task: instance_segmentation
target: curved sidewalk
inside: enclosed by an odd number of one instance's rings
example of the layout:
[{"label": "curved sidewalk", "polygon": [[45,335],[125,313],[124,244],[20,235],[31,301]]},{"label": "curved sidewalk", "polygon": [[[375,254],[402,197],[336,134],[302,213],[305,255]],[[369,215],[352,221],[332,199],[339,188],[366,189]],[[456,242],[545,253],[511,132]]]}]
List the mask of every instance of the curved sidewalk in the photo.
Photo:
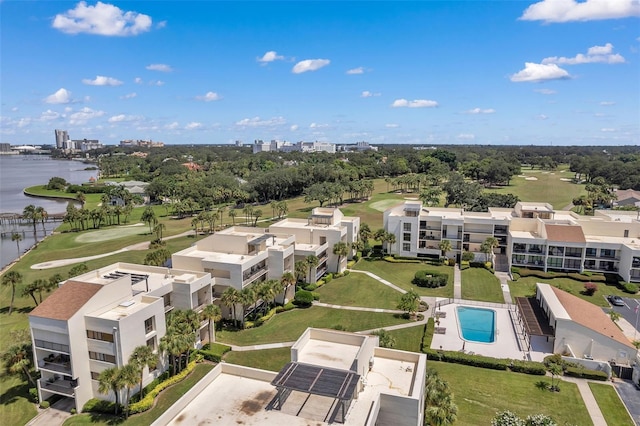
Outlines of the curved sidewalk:
[{"label": "curved sidewalk", "polygon": [[[144,242],[131,245],[115,251],[89,256],[77,258],[72,258],[48,261],[32,265],[30,268],[33,269],[38,270],[55,268],[83,262],[101,258],[124,252],[136,250],[147,250],[149,246],[150,242]],[[193,231],[184,231],[186,232],[163,238],[163,240],[168,240],[190,235],[193,234]]]}]

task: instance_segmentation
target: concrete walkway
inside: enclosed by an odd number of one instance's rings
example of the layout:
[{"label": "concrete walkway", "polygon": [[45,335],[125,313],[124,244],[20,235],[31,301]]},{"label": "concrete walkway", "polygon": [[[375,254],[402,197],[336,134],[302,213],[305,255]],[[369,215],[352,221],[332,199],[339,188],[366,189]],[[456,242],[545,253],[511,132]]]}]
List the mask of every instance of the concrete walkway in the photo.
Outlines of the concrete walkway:
[{"label": "concrete walkway", "polygon": [[[149,246],[149,242],[143,242],[128,246],[118,250],[114,251],[86,257],[64,259],[48,261],[32,265],[31,269],[39,270],[55,268],[88,261],[105,257],[128,251],[137,250],[146,250]],[[187,231],[180,234],[175,235],[163,238],[163,240],[168,240],[178,238],[185,236],[192,235],[194,231]]]},{"label": "concrete walkway", "polygon": [[[563,381],[574,383],[576,384],[594,425],[595,426],[607,426],[607,424],[602,413],[588,384],[589,380],[566,377],[561,377]],[[603,383],[602,381],[597,383]]]},{"label": "concrete walkway", "polygon": [[401,310],[396,310],[377,308],[372,308],[349,306],[335,305],[314,301],[313,304],[315,306],[326,307],[328,308],[339,309],[357,311],[365,311],[379,313],[385,313],[402,314],[405,312]]},{"label": "concrete walkway", "polygon": [[502,293],[503,293],[504,303],[508,304],[512,304],[512,298],[510,293],[510,289],[508,285],[508,281],[510,278],[509,274],[505,272],[497,272],[496,270],[495,275],[500,281]]},{"label": "concrete walkway", "polygon": [[46,426],[61,425],[71,416],[70,411],[74,407],[74,400],[71,398],[63,398],[52,405],[50,408],[43,410],[38,409],[39,414],[28,422],[25,426]]},{"label": "concrete walkway", "polygon": [[374,279],[385,285],[386,285],[395,290],[403,294],[407,291],[378,276],[372,273],[367,271],[355,270],[350,270],[351,273],[360,273],[365,274]]},{"label": "concrete walkway", "polygon": [[461,293],[462,287],[461,272],[460,268],[458,264],[457,263],[454,267],[454,298],[457,299],[462,299],[462,291]]}]

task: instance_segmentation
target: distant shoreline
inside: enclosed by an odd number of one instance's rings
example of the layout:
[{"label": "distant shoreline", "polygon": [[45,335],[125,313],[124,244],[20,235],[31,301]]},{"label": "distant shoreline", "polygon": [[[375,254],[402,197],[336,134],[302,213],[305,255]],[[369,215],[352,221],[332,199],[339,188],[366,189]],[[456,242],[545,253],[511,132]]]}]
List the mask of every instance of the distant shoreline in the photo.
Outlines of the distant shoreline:
[{"label": "distant shoreline", "polygon": [[37,198],[42,198],[56,200],[66,200],[70,201],[77,202],[74,197],[70,196],[61,196],[47,195],[39,194],[28,192],[28,188],[33,188],[37,186],[41,186],[42,185],[38,185],[34,186],[31,186],[23,189],[23,193],[25,196]]}]

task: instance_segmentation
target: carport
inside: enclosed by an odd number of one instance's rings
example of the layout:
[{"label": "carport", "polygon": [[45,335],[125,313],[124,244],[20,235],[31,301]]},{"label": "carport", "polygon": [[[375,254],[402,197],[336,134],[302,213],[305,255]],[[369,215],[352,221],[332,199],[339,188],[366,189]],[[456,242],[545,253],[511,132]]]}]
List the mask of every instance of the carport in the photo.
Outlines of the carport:
[{"label": "carport", "polygon": [[[329,423],[336,422],[345,423],[346,412],[355,395],[360,376],[354,372],[294,362],[290,362],[280,371],[271,384],[277,388],[277,394],[270,405],[272,409],[280,410],[293,390],[308,394],[305,405],[311,395],[317,395],[332,398],[334,402],[326,416]],[[302,406],[298,412],[302,411]]]},{"label": "carport", "polygon": [[516,301],[518,308],[518,320],[522,326],[523,325],[526,333],[525,340],[529,346],[527,349],[531,351],[530,336],[542,336],[546,337],[548,342],[549,337],[554,337],[554,330],[549,324],[549,320],[545,313],[540,306],[538,300],[534,297],[517,297]]}]

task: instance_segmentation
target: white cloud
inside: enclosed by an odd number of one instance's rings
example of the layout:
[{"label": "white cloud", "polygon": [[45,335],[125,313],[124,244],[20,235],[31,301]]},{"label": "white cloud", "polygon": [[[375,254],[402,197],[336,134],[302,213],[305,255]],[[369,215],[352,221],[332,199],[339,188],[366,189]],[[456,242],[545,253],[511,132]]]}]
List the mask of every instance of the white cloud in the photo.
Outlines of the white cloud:
[{"label": "white cloud", "polygon": [[393,123],[392,123],[385,124],[385,127],[388,128],[396,128],[401,127],[397,124]]},{"label": "white cloud", "polygon": [[124,11],[113,5],[103,3],[99,1],[93,6],[88,6],[85,1],[80,1],[75,7],[62,14],[57,14],[53,20],[52,27],[68,34],[78,34],[83,33],[107,36],[133,36],[150,30],[152,23],[151,17],[137,12],[129,11]]},{"label": "white cloud", "polygon": [[150,80],[148,84],[154,86],[162,86],[166,83],[164,81],[158,80],[152,80],[151,82]]},{"label": "white cloud", "polygon": [[172,123],[165,125],[164,128],[168,130],[174,130],[179,128],[179,123],[177,122],[172,122]]},{"label": "white cloud", "polygon": [[294,65],[292,72],[296,74],[303,73],[309,71],[315,71],[326,66],[330,64],[330,60],[326,59],[309,59],[301,61]]},{"label": "white cloud", "polygon": [[458,135],[457,134],[457,139],[461,140],[465,140],[469,141],[471,140],[475,140],[475,136],[474,134],[466,133],[462,133]]},{"label": "white cloud", "polygon": [[61,115],[57,112],[49,109],[41,113],[40,120],[43,121],[52,121],[58,119]]},{"label": "white cloud", "polygon": [[604,101],[600,102],[600,105],[603,106],[611,106],[615,105],[615,102],[611,101]]},{"label": "white cloud", "polygon": [[105,113],[104,111],[96,110],[86,107],[84,107],[79,111],[70,115],[69,123],[73,125],[80,125],[85,124],[89,120],[103,116]]},{"label": "white cloud", "polygon": [[361,93],[361,97],[364,98],[372,97],[376,97],[381,95],[380,93],[376,93],[369,91],[364,91]]},{"label": "white cloud", "polygon": [[196,96],[196,99],[201,101],[208,102],[220,100],[222,98],[219,94],[215,92],[209,91],[204,95],[200,96]]},{"label": "white cloud", "polygon": [[134,80],[135,83],[138,84],[143,84],[143,82],[142,78],[138,77],[137,76]]},{"label": "white cloud", "polygon": [[124,94],[126,95],[119,97],[122,99],[131,99],[137,97],[137,93],[135,92],[131,92],[133,93]]},{"label": "white cloud", "polygon": [[438,106],[438,102],[431,100],[424,100],[420,99],[411,101],[404,99],[397,99],[392,103],[391,107],[397,108],[398,107],[419,108],[423,108],[427,107],[429,108]]},{"label": "white cloud", "polygon": [[11,110],[12,112],[16,112],[20,109],[17,107],[12,107]]},{"label": "white cloud", "polygon": [[600,131],[603,132],[616,132],[617,130],[613,128],[601,128]]},{"label": "white cloud", "polygon": [[17,127],[19,128],[23,128],[27,126],[31,123],[31,118],[27,117],[23,118],[20,118],[17,123]]},{"label": "white cloud", "polygon": [[346,71],[346,74],[351,75],[355,75],[364,74],[365,71],[363,67],[358,67],[356,68],[350,69]]},{"label": "white cloud", "polygon": [[640,16],[640,3],[636,0],[589,0],[578,2],[575,0],[543,0],[531,5],[530,5],[519,19],[533,21],[540,20],[550,23],[612,19]]},{"label": "white cloud", "polygon": [[285,60],[284,56],[280,55],[278,55],[276,51],[268,51],[261,57],[255,59],[262,64],[266,64],[278,60]]},{"label": "white cloud", "polygon": [[533,91],[544,95],[551,95],[557,93],[556,91],[551,89],[544,88],[542,89],[536,89]]},{"label": "white cloud", "polygon": [[48,96],[43,101],[50,104],[65,104],[71,102],[71,92],[61,87],[59,90],[52,94]]},{"label": "white cloud", "polygon": [[490,114],[495,113],[495,110],[490,108],[491,109],[487,109],[476,108],[469,110],[466,111],[467,114]]},{"label": "white cloud", "polygon": [[291,131],[297,131],[299,129],[299,125],[295,124],[293,125],[291,125],[290,128]]},{"label": "white cloud", "polygon": [[286,124],[286,120],[281,116],[263,120],[258,116],[251,118],[245,118],[236,122],[234,125],[242,127],[269,127]]},{"label": "white cloud", "polygon": [[108,123],[127,122],[140,120],[142,118],[140,116],[128,115],[121,114],[119,115],[113,116],[108,119]]},{"label": "white cloud", "polygon": [[327,124],[321,124],[313,122],[313,123],[310,124],[309,128],[314,129],[327,128],[330,126]]},{"label": "white cloud", "polygon": [[196,122],[189,122],[185,127],[186,130],[193,130],[198,129],[202,127],[202,123]]},{"label": "white cloud", "polygon": [[525,64],[525,68],[517,73],[512,75],[510,78],[512,82],[537,82],[549,80],[563,79],[567,79],[571,77],[569,73],[555,64],[541,64],[526,62]]},{"label": "white cloud", "polygon": [[118,86],[123,84],[123,82],[112,77],[102,76],[98,75],[94,80],[88,79],[83,79],[82,82],[83,84],[97,86]]},{"label": "white cloud", "polygon": [[165,20],[163,21],[161,21],[156,24],[156,28],[159,29],[165,28],[167,24],[167,21]]},{"label": "white cloud", "polygon": [[166,64],[151,64],[145,67],[148,70],[164,72],[169,72],[173,71],[172,67]]},{"label": "white cloud", "polygon": [[537,116],[538,119],[543,120],[547,120],[548,118],[548,116],[544,114],[541,114]]},{"label": "white cloud", "polygon": [[588,49],[587,55],[581,53],[572,58],[562,57],[548,57],[542,60],[542,64],[565,64],[570,65],[590,63],[606,63],[611,64],[620,63],[624,63],[625,59],[619,54],[612,53],[613,49],[613,44],[609,43],[603,46],[594,46]]}]

